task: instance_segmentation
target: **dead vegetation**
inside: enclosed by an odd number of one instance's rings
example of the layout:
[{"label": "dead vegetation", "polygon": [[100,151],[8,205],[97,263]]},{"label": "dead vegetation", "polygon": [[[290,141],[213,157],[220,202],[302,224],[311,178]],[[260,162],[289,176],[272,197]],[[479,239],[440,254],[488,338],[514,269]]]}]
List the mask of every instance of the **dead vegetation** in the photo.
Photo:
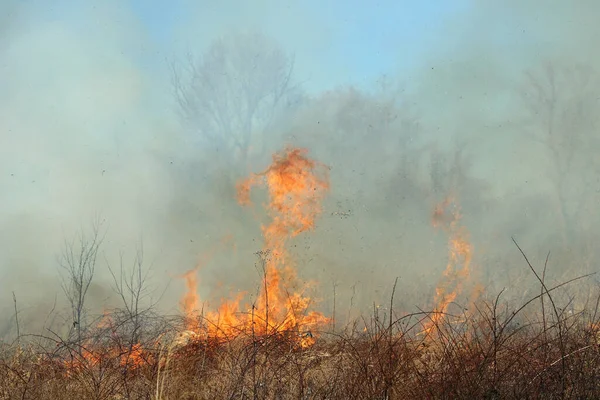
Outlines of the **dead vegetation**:
[{"label": "dead vegetation", "polygon": [[[394,312],[382,315],[376,307],[370,318],[362,318],[342,330],[313,332],[318,338],[313,346],[300,347],[298,333],[275,330],[269,335],[240,336],[226,341],[216,341],[182,330],[185,322],[156,316],[143,319],[132,327],[129,314],[117,311],[102,316],[102,321],[79,337],[23,336],[12,344],[4,343],[1,349],[0,380],[0,398],[5,399],[401,399],[429,398],[508,399],[544,398],[577,399],[597,398],[600,394],[600,328],[598,312],[599,297],[585,309],[575,313],[564,311],[568,308],[556,294],[560,288],[581,286],[585,276],[550,287],[532,266],[531,269],[540,279],[540,292],[516,308],[502,299],[502,293],[491,299],[482,298],[469,310],[463,310],[461,315],[444,314],[441,318],[429,312],[399,315]],[[433,329],[422,331],[434,321]],[[139,338],[141,342],[133,343],[131,337]],[[135,328],[136,336],[128,331]]]},{"label": "dead vegetation", "polygon": [[182,300],[182,315],[174,318],[156,314],[153,303],[146,307],[143,254],[140,250],[131,268],[110,269],[121,308],[105,311],[95,319],[87,312],[85,297],[96,263],[98,229],[94,229],[92,239],[81,239],[78,247],[68,246],[63,281],[72,316],[60,330],[46,326],[40,335],[22,335],[17,300],[14,296],[17,341],[0,345],[0,399],[155,399],[465,399],[579,399],[600,398],[600,293],[585,298],[596,300],[579,305],[568,293],[588,288],[589,274],[551,284],[547,274],[548,257],[541,268],[534,267],[515,240],[529,273],[537,280],[539,290],[517,303],[502,290],[494,297],[480,286],[471,262],[473,247],[468,240],[468,232],[460,222],[460,210],[446,201],[434,213],[434,222],[448,232],[448,264],[434,297],[434,310],[411,313],[394,308],[398,280],[393,284],[388,308],[374,305],[371,314],[337,329],[334,304],[333,319],[313,310],[311,298],[302,291],[290,291],[289,282],[295,283],[296,269],[286,255],[285,243],[289,237],[311,228],[320,210],[316,188],[328,188],[327,180],[312,172],[317,165],[298,150],[290,149],[276,156],[268,171],[253,176],[241,186],[244,200],[252,184],[265,183],[269,190],[272,222],[264,227],[265,246],[260,255],[261,277],[259,296],[250,304],[241,307],[240,299],[223,303],[216,311],[203,309],[196,291],[195,269],[185,275],[188,290]]}]

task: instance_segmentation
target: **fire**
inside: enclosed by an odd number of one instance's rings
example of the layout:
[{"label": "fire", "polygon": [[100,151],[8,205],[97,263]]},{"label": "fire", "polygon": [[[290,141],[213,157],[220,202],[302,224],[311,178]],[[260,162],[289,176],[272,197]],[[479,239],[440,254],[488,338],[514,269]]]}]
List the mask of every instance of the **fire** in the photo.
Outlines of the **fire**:
[{"label": "fire", "polygon": [[104,366],[114,365],[118,365],[131,371],[145,365],[153,364],[154,360],[151,352],[143,348],[141,343],[136,343],[128,345],[123,343],[116,333],[116,324],[112,316],[109,311],[105,309],[99,322],[95,325],[95,329],[111,331],[113,341],[108,347],[104,342],[96,343],[90,340],[86,340],[83,344],[72,349],[70,357],[62,362],[66,376],[72,376],[83,371]]},{"label": "fire", "polygon": [[[203,329],[209,338],[228,339],[245,333],[260,336],[295,332],[301,346],[309,346],[315,341],[310,329],[329,322],[327,317],[317,311],[309,311],[312,300],[303,293],[308,285],[298,285],[296,269],[286,250],[286,244],[289,239],[314,228],[316,219],[322,211],[321,204],[323,198],[329,189],[329,179],[327,167],[307,157],[307,149],[287,148],[283,152],[274,154],[271,166],[261,173],[252,175],[237,185],[238,201],[242,206],[251,204],[250,193],[253,186],[266,186],[269,198],[266,210],[270,218],[270,223],[261,227],[264,240],[264,248],[258,253],[263,271],[260,294],[254,304],[244,307],[245,312],[240,312],[240,304],[244,294],[239,295],[236,299],[223,302],[216,311],[210,311],[202,316],[204,323]],[[182,301],[184,311],[188,317],[197,310],[198,298],[196,294],[197,278],[197,268],[186,273],[185,277],[188,290]],[[198,330],[198,326],[188,325],[188,329]],[[288,291],[297,286],[295,291]]]},{"label": "fire", "polygon": [[[436,288],[434,301],[435,307],[435,312],[425,326],[424,333],[429,333],[444,316],[447,311],[449,306],[457,297],[462,291],[465,285],[471,276],[471,264],[473,253],[473,246],[469,241],[469,234],[466,228],[460,224],[461,215],[460,210],[453,198],[449,197],[435,207],[431,224],[435,227],[440,227],[449,233],[448,263],[443,274],[443,282]],[[478,285],[475,290],[475,293],[479,293],[481,289]]]},{"label": "fire", "polygon": [[[217,250],[217,248],[215,248],[199,262],[195,268],[187,271],[179,277],[185,280],[187,290],[181,300],[180,305],[186,318],[186,329],[191,331],[199,329],[198,320],[198,311],[200,308],[200,298],[197,292],[198,282],[197,272],[201,266],[207,263]],[[231,235],[228,235],[222,238],[220,245],[224,246],[233,240]]]},{"label": "fire", "polygon": [[137,343],[129,348],[120,349],[116,346],[106,348],[101,345],[90,345],[82,346],[78,354],[74,354],[67,360],[63,362],[66,376],[72,376],[83,371],[103,366],[114,365],[118,365],[123,368],[134,370],[144,365],[151,364],[153,359],[151,355],[143,349],[141,344]]},{"label": "fire", "polygon": [[186,323],[189,329],[194,328],[194,317],[199,307],[200,300],[197,291],[197,287],[198,283],[197,278],[197,273],[198,267],[197,267],[184,273],[183,276],[187,289],[180,303],[187,320]]},{"label": "fire", "polygon": [[131,367],[136,368],[146,363],[146,356],[142,347],[140,343],[135,343],[131,348],[126,350],[125,354],[121,355],[119,363],[121,367]]}]

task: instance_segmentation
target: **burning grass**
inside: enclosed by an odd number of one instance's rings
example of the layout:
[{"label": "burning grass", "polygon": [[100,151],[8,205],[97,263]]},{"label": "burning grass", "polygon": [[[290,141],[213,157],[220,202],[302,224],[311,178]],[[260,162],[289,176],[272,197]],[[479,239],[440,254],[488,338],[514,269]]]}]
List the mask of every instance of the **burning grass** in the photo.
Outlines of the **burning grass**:
[{"label": "burning grass", "polygon": [[[488,299],[478,283],[467,229],[461,225],[459,207],[449,197],[434,209],[433,223],[448,232],[448,264],[434,295],[433,311],[408,314],[394,308],[395,283],[386,313],[376,306],[370,316],[359,319],[342,329],[333,330],[328,317],[318,311],[302,285],[298,284],[296,266],[285,249],[289,238],[312,229],[321,211],[320,203],[329,188],[327,168],[308,158],[305,150],[289,149],[274,156],[270,168],[241,182],[237,191],[241,205],[249,205],[251,187],[263,184],[270,198],[266,208],[270,221],[262,227],[264,245],[259,254],[263,273],[259,294],[253,302],[243,295],[222,302],[215,308],[204,308],[197,293],[198,267],[183,274],[187,289],[181,301],[183,316],[171,319],[132,307],[105,312],[94,325],[76,328],[77,334],[64,337],[51,331],[43,336],[21,336],[16,343],[0,345],[0,398],[43,399],[396,399],[437,398],[492,399],[509,398],[600,398],[600,324],[597,313],[600,300],[576,313],[565,312],[569,301],[558,296],[558,289],[581,283],[581,277],[552,287],[545,280],[545,271],[540,275],[523,254],[527,266],[540,283],[540,292],[519,306],[502,299],[502,293]],[[468,307],[457,306],[458,299],[469,298]]]},{"label": "burning grass", "polygon": [[308,158],[306,149],[289,148],[274,155],[272,164],[266,171],[251,176],[238,184],[238,198],[241,205],[251,205],[250,192],[253,186],[262,185],[267,187],[269,199],[266,209],[271,221],[262,227],[264,247],[259,253],[263,275],[262,283],[257,300],[242,307],[243,293],[232,300],[226,300],[215,310],[199,315],[200,300],[197,294],[197,269],[190,270],[184,276],[188,290],[182,301],[188,329],[206,337],[221,340],[229,340],[241,335],[266,336],[291,332],[295,332],[300,346],[310,346],[313,342],[313,336],[304,334],[329,321],[321,312],[310,310],[311,299],[305,295],[306,285],[299,285],[295,266],[286,249],[287,240],[314,228],[315,222],[321,211],[321,200],[329,189],[328,168]]},{"label": "burning grass", "polygon": [[[475,312],[459,318],[445,314],[430,326],[434,313],[420,313],[402,316],[373,314],[370,319],[360,319],[340,332],[322,331],[319,339],[312,346],[300,347],[295,336],[280,331],[261,336],[237,336],[228,340],[211,341],[190,333],[186,335],[174,328],[171,335],[164,332],[138,346],[129,346],[126,339],[107,332],[96,332],[96,345],[79,346],[56,341],[57,346],[34,347],[33,343],[4,345],[0,374],[0,398],[71,399],[148,399],[178,399],[289,398],[318,399],[511,398],[596,398],[600,392],[600,332],[595,308],[575,314],[542,312],[539,307],[541,295],[516,310],[496,299],[477,301]],[[420,335],[425,325],[430,327],[430,336]],[[533,307],[539,310],[534,316],[526,310]]]}]

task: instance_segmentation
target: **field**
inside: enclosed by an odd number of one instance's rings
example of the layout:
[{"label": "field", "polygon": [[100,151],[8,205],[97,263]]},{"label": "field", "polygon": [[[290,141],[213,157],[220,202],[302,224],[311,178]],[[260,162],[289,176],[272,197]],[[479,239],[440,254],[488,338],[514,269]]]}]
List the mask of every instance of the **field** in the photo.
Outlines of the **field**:
[{"label": "field", "polygon": [[[349,399],[477,398],[486,399],[515,398],[595,398],[600,392],[600,329],[596,321],[596,308],[576,315],[566,315],[560,312],[539,313],[540,318],[518,325],[513,322],[526,307],[514,312],[495,302],[480,301],[474,314],[455,324],[453,318],[440,318],[427,334],[419,334],[431,318],[428,314],[409,315],[399,318],[376,314],[344,330],[305,333],[273,331],[266,335],[242,335],[213,341],[185,331],[166,335],[169,324],[155,322],[155,337],[148,331],[122,335],[123,327],[116,324],[97,329],[83,345],[38,337],[34,342],[45,346],[12,344],[3,346],[0,379],[0,398],[47,399]],[[319,335],[310,346],[303,345],[304,336]],[[538,309],[542,295],[527,305]]]},{"label": "field", "polygon": [[[143,280],[139,274],[115,276],[125,307],[108,310],[95,318],[85,317],[82,301],[90,276],[88,270],[97,253],[98,240],[87,242],[66,260],[72,283],[73,326],[60,332],[48,329],[36,335],[18,332],[15,342],[3,342],[0,349],[0,399],[409,399],[446,398],[479,399],[598,398],[600,394],[600,328],[598,312],[600,297],[588,283],[588,276],[574,276],[558,284],[547,283],[546,270],[534,267],[522,250],[524,268],[537,280],[540,289],[521,303],[506,299],[503,292],[487,293],[479,286],[471,267],[472,248],[455,199],[448,195],[433,212],[432,223],[448,233],[448,264],[435,293],[433,310],[395,310],[396,280],[387,307],[373,306],[371,312],[342,325],[334,316],[321,313],[296,278],[296,267],[285,249],[287,239],[312,229],[321,211],[320,203],[330,187],[326,167],[309,158],[304,150],[290,148],[274,155],[272,165],[263,173],[253,175],[237,186],[241,205],[249,204],[251,188],[262,185],[268,190],[270,223],[263,226],[264,248],[259,254],[263,273],[260,296],[249,304],[243,294],[222,303],[216,310],[205,310],[197,294],[197,268],[186,272],[187,291],[181,299],[182,316],[163,316],[137,303]],[[589,301],[576,307],[565,293],[586,287]]]}]

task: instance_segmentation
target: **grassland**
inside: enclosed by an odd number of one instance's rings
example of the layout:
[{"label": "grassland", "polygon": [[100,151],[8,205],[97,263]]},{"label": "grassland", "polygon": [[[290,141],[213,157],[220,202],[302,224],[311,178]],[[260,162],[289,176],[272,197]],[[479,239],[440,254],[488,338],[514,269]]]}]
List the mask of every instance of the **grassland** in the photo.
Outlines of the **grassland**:
[{"label": "grassland", "polygon": [[2,344],[0,367],[0,399],[343,399],[591,399],[600,397],[600,325],[598,321],[598,296],[578,312],[568,312],[564,298],[557,299],[558,289],[577,288],[583,278],[550,287],[540,280],[540,292],[519,306],[503,300],[502,293],[494,297],[484,297],[459,315],[444,314],[440,319],[430,312],[402,314],[389,309],[386,314],[375,308],[369,317],[358,319],[342,329],[332,330],[330,324],[312,332],[303,332],[300,327],[284,331],[273,325],[269,334],[259,336],[246,331],[218,340],[184,330],[182,320],[149,314],[132,315],[120,309],[105,315],[77,338],[65,339],[48,331],[42,335],[21,335],[15,342]]}]

